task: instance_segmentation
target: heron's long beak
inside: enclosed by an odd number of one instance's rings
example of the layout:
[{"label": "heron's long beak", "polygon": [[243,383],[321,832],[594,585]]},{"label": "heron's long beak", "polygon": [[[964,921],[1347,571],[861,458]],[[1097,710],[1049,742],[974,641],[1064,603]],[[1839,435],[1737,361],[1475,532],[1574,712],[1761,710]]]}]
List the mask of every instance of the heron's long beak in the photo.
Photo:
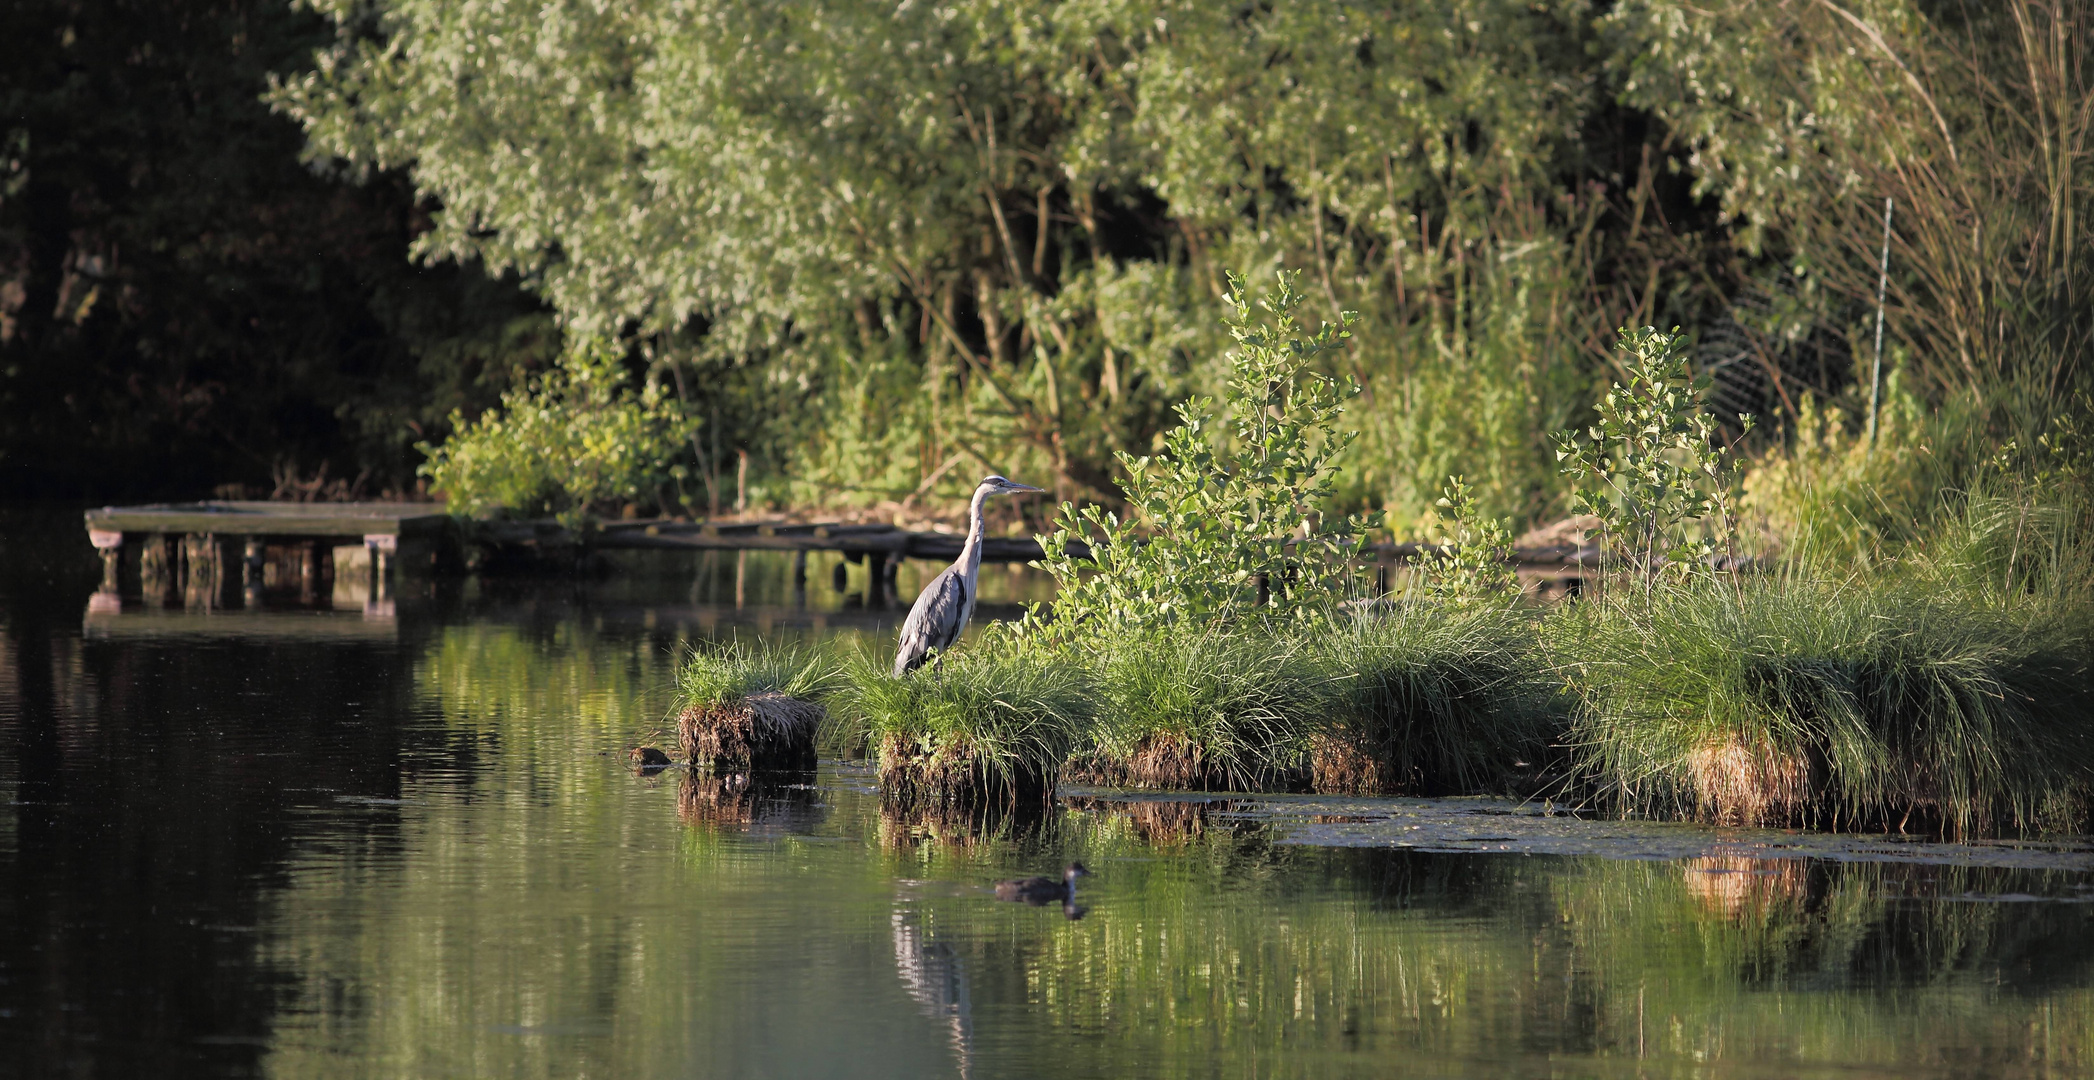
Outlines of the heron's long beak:
[{"label": "heron's long beak", "polygon": [[1007,481],[1009,490],[1016,492],[1044,492],[1045,489],[1024,484],[1014,481]]}]

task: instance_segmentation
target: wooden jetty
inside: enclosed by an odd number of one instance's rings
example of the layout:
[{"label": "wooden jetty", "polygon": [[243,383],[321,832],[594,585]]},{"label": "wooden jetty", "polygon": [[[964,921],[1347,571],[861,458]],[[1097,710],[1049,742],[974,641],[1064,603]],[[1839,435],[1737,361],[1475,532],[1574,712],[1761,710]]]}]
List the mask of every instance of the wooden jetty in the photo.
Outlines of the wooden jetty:
[{"label": "wooden jetty", "polygon": [[[803,579],[808,551],[838,551],[850,562],[867,564],[875,593],[889,589],[902,559],[950,560],[958,556],[965,537],[957,533],[909,531],[891,525],[770,521],[610,521],[574,531],[551,521],[484,521],[452,518],[432,504],[207,501],[94,509],[85,514],[89,538],[104,558],[103,591],[163,595],[179,588],[197,607],[229,603],[234,592],[297,584],[306,595],[316,593],[323,577],[369,574],[369,596],[380,599],[395,568],[424,572],[463,568],[468,547],[529,562],[568,563],[580,552],[618,550],[773,550],[799,553],[796,573]],[[1527,576],[1574,577],[1598,557],[1594,549],[1553,548],[1518,551],[1513,560]],[[992,537],[986,541],[982,559],[992,563],[1029,562],[1044,554],[1032,538]],[[1385,570],[1425,550],[1420,544],[1371,544],[1364,554]],[[1071,554],[1088,558],[1088,548],[1072,543]]]}]

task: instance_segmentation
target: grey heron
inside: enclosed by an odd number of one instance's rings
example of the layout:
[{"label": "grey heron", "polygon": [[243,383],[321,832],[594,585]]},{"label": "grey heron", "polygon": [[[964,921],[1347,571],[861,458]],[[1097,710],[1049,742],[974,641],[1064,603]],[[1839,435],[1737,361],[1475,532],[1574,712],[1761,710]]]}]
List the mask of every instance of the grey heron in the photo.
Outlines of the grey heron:
[{"label": "grey heron", "polygon": [[985,535],[984,504],[991,495],[1037,492],[1044,490],[993,475],[983,479],[973,494],[969,512],[969,530],[958,559],[925,587],[916,600],[902,628],[893,673],[899,679],[956,642],[970,618],[976,602],[978,574]]}]

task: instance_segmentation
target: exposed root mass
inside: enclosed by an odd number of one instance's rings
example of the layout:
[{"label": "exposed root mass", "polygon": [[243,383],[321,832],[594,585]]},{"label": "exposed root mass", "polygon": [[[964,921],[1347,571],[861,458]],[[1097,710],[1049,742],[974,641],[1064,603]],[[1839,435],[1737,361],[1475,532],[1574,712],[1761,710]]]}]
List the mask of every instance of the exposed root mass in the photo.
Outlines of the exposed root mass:
[{"label": "exposed root mass", "polygon": [[695,766],[722,771],[759,770],[812,770],[816,763],[816,735],[825,716],[822,707],[778,692],[755,693],[733,703],[706,702],[689,706],[679,718],[679,735],[684,753]]}]

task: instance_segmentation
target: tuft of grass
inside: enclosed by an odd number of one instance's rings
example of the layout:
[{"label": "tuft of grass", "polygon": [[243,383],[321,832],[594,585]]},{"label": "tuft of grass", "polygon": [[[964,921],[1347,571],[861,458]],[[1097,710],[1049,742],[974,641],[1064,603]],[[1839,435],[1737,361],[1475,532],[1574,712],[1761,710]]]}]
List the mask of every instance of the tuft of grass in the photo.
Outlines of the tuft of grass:
[{"label": "tuft of grass", "polygon": [[1089,781],[1141,787],[1207,790],[1258,790],[1298,786],[1305,772],[1310,732],[1324,705],[1323,673],[1297,641],[1263,633],[1213,628],[1164,632],[1115,642],[1098,659],[1102,701],[1088,753],[1078,764],[1077,773]]},{"label": "tuft of grass", "polygon": [[678,673],[678,686],[682,705],[733,706],[755,695],[774,694],[817,702],[842,684],[842,667],[829,652],[817,646],[788,642],[760,642],[753,645],[738,638],[721,643],[693,648]]},{"label": "tuft of grass", "polygon": [[1844,585],[1776,578],[1660,591],[1649,603],[1597,602],[1575,605],[1549,620],[1559,668],[1580,700],[1572,735],[1582,774],[1603,800],[1626,812],[1700,817],[1735,824],[1900,829],[1917,826],[1961,837],[2070,828],[2083,822],[2094,768],[2094,719],[2090,719],[2090,638],[2083,618],[2049,605],[1989,603],[1958,589]]},{"label": "tuft of grass", "polygon": [[1505,790],[1512,781],[1539,776],[1562,718],[1558,690],[1541,664],[1534,611],[1507,606],[1457,609],[1439,603],[1400,602],[1339,620],[1318,644],[1318,660],[1327,672],[1329,708],[1312,741],[1311,768],[1315,789],[1323,793],[1449,795]]},{"label": "tuft of grass", "polygon": [[1096,692],[1088,671],[1079,664],[1028,651],[997,653],[976,650],[948,655],[942,663],[895,680],[876,659],[860,655],[847,666],[845,682],[835,698],[835,710],[851,736],[877,749],[882,794],[899,802],[932,802],[968,805],[1043,803],[1050,799],[1066,763],[1091,723]]},{"label": "tuft of grass", "polygon": [[710,648],[693,650],[679,672],[679,739],[689,762],[718,769],[813,769],[817,736],[827,717],[820,700],[835,690],[842,676],[837,662],[820,648],[790,643],[746,644],[738,639]]}]

